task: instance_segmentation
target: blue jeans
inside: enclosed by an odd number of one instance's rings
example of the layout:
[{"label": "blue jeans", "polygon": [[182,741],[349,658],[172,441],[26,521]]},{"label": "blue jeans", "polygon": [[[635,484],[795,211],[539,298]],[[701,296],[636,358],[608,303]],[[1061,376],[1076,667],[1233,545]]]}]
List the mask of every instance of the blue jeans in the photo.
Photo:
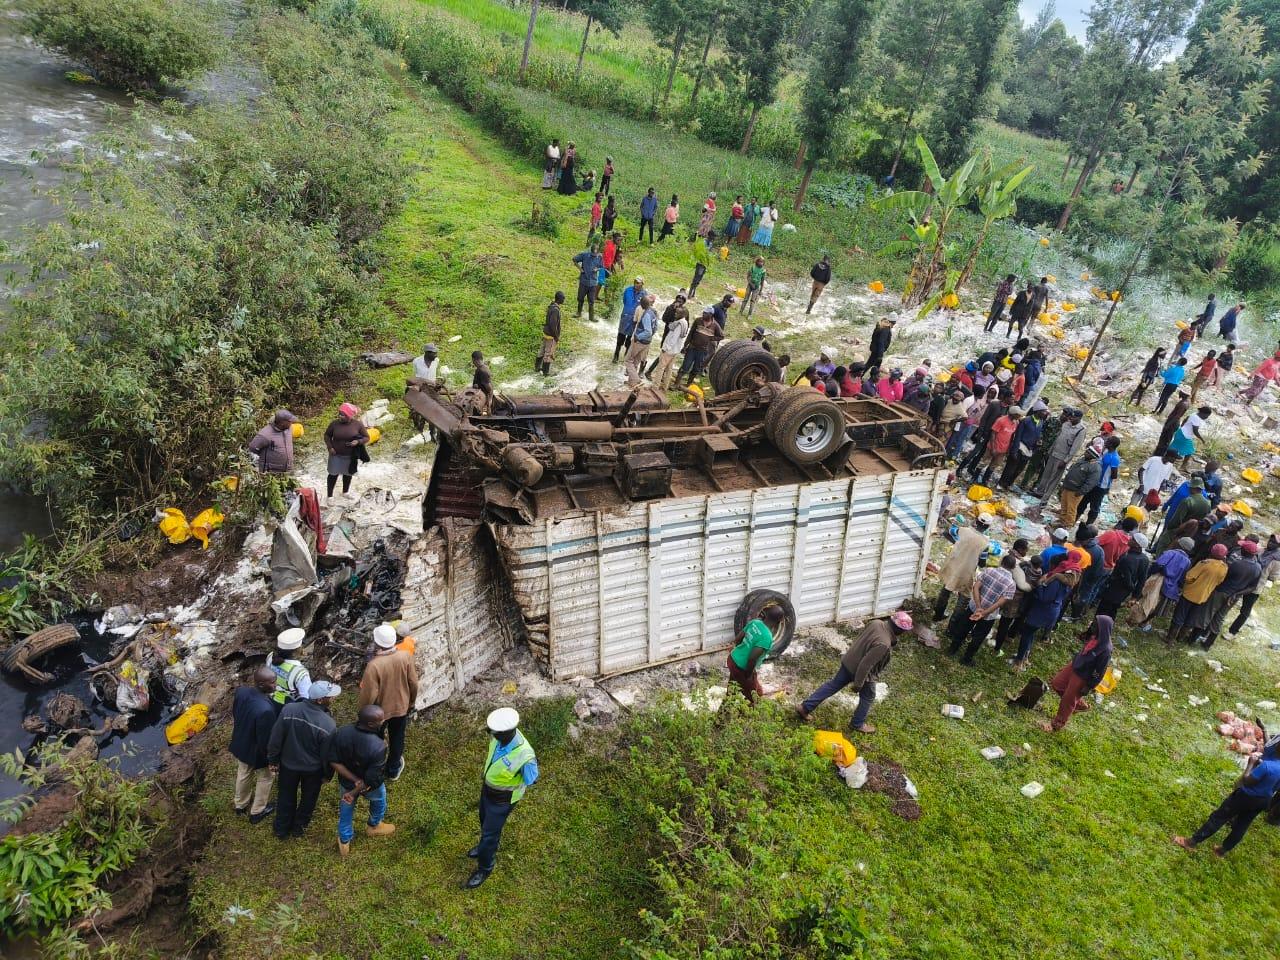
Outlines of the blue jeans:
[{"label": "blue jeans", "polygon": [[960,428],[952,432],[945,445],[945,451],[948,457],[956,460],[965,444],[976,428],[977,424],[961,424]]},{"label": "blue jeans", "polygon": [[515,804],[490,798],[482,787],[478,810],[481,832],[477,860],[479,869],[487,874],[493,870],[496,862],[496,855],[504,826]]},{"label": "blue jeans", "polygon": [[[816,709],[820,704],[852,683],[854,677],[842,664],[833,678],[822,685],[802,703],[801,707],[807,715]],[[875,681],[868,679],[859,690],[859,702],[851,720],[851,726],[858,727],[864,723],[876,699]]]},{"label": "blue jeans", "polygon": [[[386,788],[385,783],[374,790],[364,795],[369,803],[369,813],[368,826],[373,827],[381,823],[385,815],[387,802],[386,797]],[[354,819],[355,803],[349,804],[342,801],[340,793],[338,832],[340,842],[349,843],[354,835]]]},{"label": "blue jeans", "polygon": [[1022,629],[1018,650],[1015,659],[1016,662],[1024,662],[1028,659],[1036,637],[1042,628],[1028,625],[1024,623]]}]

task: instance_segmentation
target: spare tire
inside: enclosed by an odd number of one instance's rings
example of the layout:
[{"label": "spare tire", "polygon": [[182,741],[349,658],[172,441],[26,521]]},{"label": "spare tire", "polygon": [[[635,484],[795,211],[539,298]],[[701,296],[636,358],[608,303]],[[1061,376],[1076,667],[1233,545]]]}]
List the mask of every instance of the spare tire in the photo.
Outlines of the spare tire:
[{"label": "spare tire", "polygon": [[726,342],[721,342],[716,348],[706,366],[708,380],[714,388],[717,382],[718,371],[728,357],[744,348],[752,345],[752,341],[746,340],[734,340]]},{"label": "spare tire", "polygon": [[765,659],[772,660],[781,655],[793,639],[796,627],[796,616],[794,608],[786,594],[768,589],[760,589],[749,592],[736,609],[734,619],[735,636],[744,629],[748,621],[760,618],[764,610],[771,606],[781,607],[783,614],[782,622],[774,629],[774,642]]},{"label": "spare tire", "polygon": [[809,399],[821,398],[823,394],[814,388],[802,386],[783,387],[780,393],[776,394],[766,408],[764,422],[766,437],[772,439],[775,430],[791,405]]},{"label": "spare tire", "polygon": [[761,383],[780,382],[782,375],[781,367],[776,357],[757,344],[747,341],[745,349],[737,349],[721,363],[711,381],[716,393],[720,394],[755,387]]},{"label": "spare tire", "polygon": [[812,396],[801,397],[789,391],[773,403],[783,402],[783,407],[766,415],[766,430],[768,438],[781,453],[794,463],[804,465],[818,462],[832,455],[842,447],[847,439],[846,426],[843,411],[837,403],[814,391]]}]

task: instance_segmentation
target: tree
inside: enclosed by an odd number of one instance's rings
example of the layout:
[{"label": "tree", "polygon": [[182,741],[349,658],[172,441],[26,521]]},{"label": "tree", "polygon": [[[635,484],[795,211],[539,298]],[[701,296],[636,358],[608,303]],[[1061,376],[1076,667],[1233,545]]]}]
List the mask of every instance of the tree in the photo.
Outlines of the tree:
[{"label": "tree", "polygon": [[1068,170],[1074,157],[1082,164],[1069,199],[1060,216],[1058,230],[1065,230],[1077,199],[1117,136],[1119,114],[1125,102],[1131,102],[1152,67],[1166,57],[1182,34],[1197,0],[1097,0],[1089,15],[1088,52],[1071,90],[1067,123],[1073,131]]},{"label": "tree", "polygon": [[821,16],[824,21],[815,39],[801,93],[800,133],[807,147],[803,177],[794,202],[795,210],[801,209],[814,168],[819,162],[829,159],[836,141],[839,121],[851,100],[849,88],[857,69],[859,52],[863,38],[875,15],[877,5],[871,0],[829,0]]},{"label": "tree", "polygon": [[[903,304],[919,304],[925,301],[935,286],[947,279],[946,250],[947,230],[955,213],[967,204],[978,184],[973,175],[980,157],[974,155],[949,177],[944,177],[934,155],[921,135],[917,135],[915,142],[931,191],[897,191],[876,201],[873,208],[881,212],[904,212],[908,216],[915,239],[891,243],[881,252],[890,253],[914,249],[913,262],[903,295]],[[945,285],[947,292],[955,288],[953,280]]]},{"label": "tree", "polygon": [[741,33],[730,54],[735,71],[742,79],[744,100],[752,109],[739,153],[748,152],[761,109],[772,103],[787,60],[783,54],[790,30],[798,12],[803,9],[799,0],[747,0],[739,9],[736,27]]},{"label": "tree", "polygon": [[[1247,223],[1260,216],[1280,222],[1280,56],[1272,55],[1264,75],[1270,80],[1267,110],[1250,124],[1240,148],[1251,154],[1263,154],[1263,161],[1256,175],[1232,181],[1227,190],[1212,200],[1211,211]],[[1265,48],[1274,54],[1280,51],[1280,0],[1206,0],[1199,13],[1192,32],[1196,37],[1217,26],[1228,9],[1238,5],[1241,16],[1256,18],[1263,27]],[[1191,70],[1198,73],[1210,65],[1198,62]]]},{"label": "tree", "polygon": [[530,15],[526,31],[518,74],[519,81],[523,82],[528,65],[536,23],[540,5],[540,0],[531,0]]},{"label": "tree", "polygon": [[1158,158],[1150,174],[1150,194],[1159,198],[1146,217],[1147,224],[1118,288],[1122,297],[1115,297],[1079,374],[1086,372],[1129,284],[1156,236],[1186,229],[1190,217],[1200,211],[1205,198],[1225,191],[1228,183],[1215,172],[1229,167],[1239,180],[1257,174],[1262,157],[1246,155],[1241,149],[1250,123],[1266,109],[1271,85],[1266,75],[1271,59],[1263,53],[1264,31],[1258,20],[1243,18],[1235,4],[1223,13],[1216,27],[1204,31],[1177,60],[1162,67],[1160,91],[1152,108],[1150,153]]},{"label": "tree", "polygon": [[580,77],[592,25],[597,24],[617,36],[623,24],[623,11],[620,0],[576,0],[568,8],[586,16],[586,22],[575,71],[575,80]]},{"label": "tree", "polygon": [[669,99],[682,51],[687,37],[691,16],[696,10],[697,0],[648,0],[644,9],[646,23],[654,37],[661,43],[670,46],[671,58],[661,102],[665,106]]},{"label": "tree", "polygon": [[1057,137],[1062,135],[1062,117],[1067,108],[1066,92],[1084,60],[1084,47],[1068,33],[1061,20],[1056,18],[1053,0],[1048,0],[1035,21],[1019,30],[1009,72],[1002,82],[1002,100],[998,114],[999,122],[1043,136]]},{"label": "tree", "polygon": [[928,107],[936,101],[938,91],[946,86],[955,64],[965,55],[951,27],[959,7],[951,0],[896,0],[878,20],[873,41],[867,46],[868,72],[880,78],[878,88],[863,91],[865,95],[886,111],[888,123],[871,122],[897,141],[888,175],[895,176],[905,148]]},{"label": "tree", "polygon": [[738,12],[735,8],[735,0],[700,0],[701,9],[699,18],[704,24],[703,49],[695,75],[695,81],[691,93],[689,106],[691,112],[695,109],[707,72],[707,66],[713,44],[726,20],[736,16]]},{"label": "tree", "polygon": [[957,163],[968,153],[979,120],[988,108],[990,95],[1008,58],[1002,47],[1017,6],[1017,0],[975,0],[958,11],[960,22],[953,28],[965,38],[964,61],[957,70],[953,84],[945,91],[942,108],[937,111],[928,137],[940,162],[945,166]]},{"label": "tree", "polygon": [[994,168],[989,150],[984,152],[978,171],[978,182],[974,192],[978,210],[983,218],[983,223],[957,280],[954,288],[961,288],[972,275],[977,259],[994,222],[1013,216],[1016,211],[1016,197],[1023,183],[1035,168],[1030,165],[1018,169],[1020,161],[1016,161],[998,169]]}]

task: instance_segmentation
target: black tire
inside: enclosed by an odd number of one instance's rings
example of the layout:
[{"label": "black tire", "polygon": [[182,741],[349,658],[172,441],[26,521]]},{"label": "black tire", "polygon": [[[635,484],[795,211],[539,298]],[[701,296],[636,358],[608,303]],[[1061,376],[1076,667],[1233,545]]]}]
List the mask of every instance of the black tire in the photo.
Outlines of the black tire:
[{"label": "black tire", "polygon": [[768,431],[768,438],[781,453],[794,463],[801,465],[816,463],[829,457],[843,446],[847,438],[846,426],[842,409],[833,401],[819,394],[810,398],[792,400],[773,418],[772,429]]},{"label": "black tire", "polygon": [[782,392],[773,398],[766,409],[764,423],[766,436],[771,440],[778,425],[786,415],[786,411],[795,403],[817,398],[824,396],[818,391],[810,387],[792,386],[783,388]]},{"label": "black tire", "polygon": [[786,594],[768,589],[760,589],[749,592],[744,598],[735,611],[734,624],[735,636],[744,629],[749,620],[760,618],[765,608],[776,605],[782,608],[783,620],[774,631],[774,641],[769,653],[765,656],[764,660],[774,660],[784,652],[794,637],[796,626],[796,616],[794,608]]},{"label": "black tire", "polygon": [[717,383],[717,376],[719,370],[727,358],[743,348],[751,345],[752,341],[744,340],[735,340],[727,342],[722,342],[713,353],[706,367],[706,372],[709,382],[714,388]]},{"label": "black tire", "polygon": [[727,393],[752,387],[761,382],[781,382],[781,367],[776,357],[758,345],[748,342],[749,349],[738,349],[723,361],[711,381],[716,394]]}]

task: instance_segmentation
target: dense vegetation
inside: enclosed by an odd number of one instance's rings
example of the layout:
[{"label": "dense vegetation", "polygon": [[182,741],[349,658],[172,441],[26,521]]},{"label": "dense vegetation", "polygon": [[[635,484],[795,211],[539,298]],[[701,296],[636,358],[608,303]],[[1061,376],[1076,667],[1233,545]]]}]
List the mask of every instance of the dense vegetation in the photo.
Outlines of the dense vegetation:
[{"label": "dense vegetation", "polygon": [[194,0],[18,0],[25,30],[41,43],[59,51],[89,67],[97,78],[104,83],[146,90],[157,88],[163,83],[186,79],[207,70],[217,60],[221,45],[204,7]]},{"label": "dense vegetation", "polygon": [[[139,108],[133,123],[110,140],[110,153],[86,152],[66,196],[66,219],[33,235],[18,252],[29,274],[4,323],[0,396],[0,476],[45,495],[70,520],[152,500],[218,476],[265,408],[321,395],[346,369],[371,302],[372,239],[400,199],[405,168],[385,145],[389,102],[385,78],[367,48],[292,14],[249,20],[242,34],[262,72],[263,91],[252,100],[184,109],[172,104]],[[156,162],[157,137],[167,162]]]}]

